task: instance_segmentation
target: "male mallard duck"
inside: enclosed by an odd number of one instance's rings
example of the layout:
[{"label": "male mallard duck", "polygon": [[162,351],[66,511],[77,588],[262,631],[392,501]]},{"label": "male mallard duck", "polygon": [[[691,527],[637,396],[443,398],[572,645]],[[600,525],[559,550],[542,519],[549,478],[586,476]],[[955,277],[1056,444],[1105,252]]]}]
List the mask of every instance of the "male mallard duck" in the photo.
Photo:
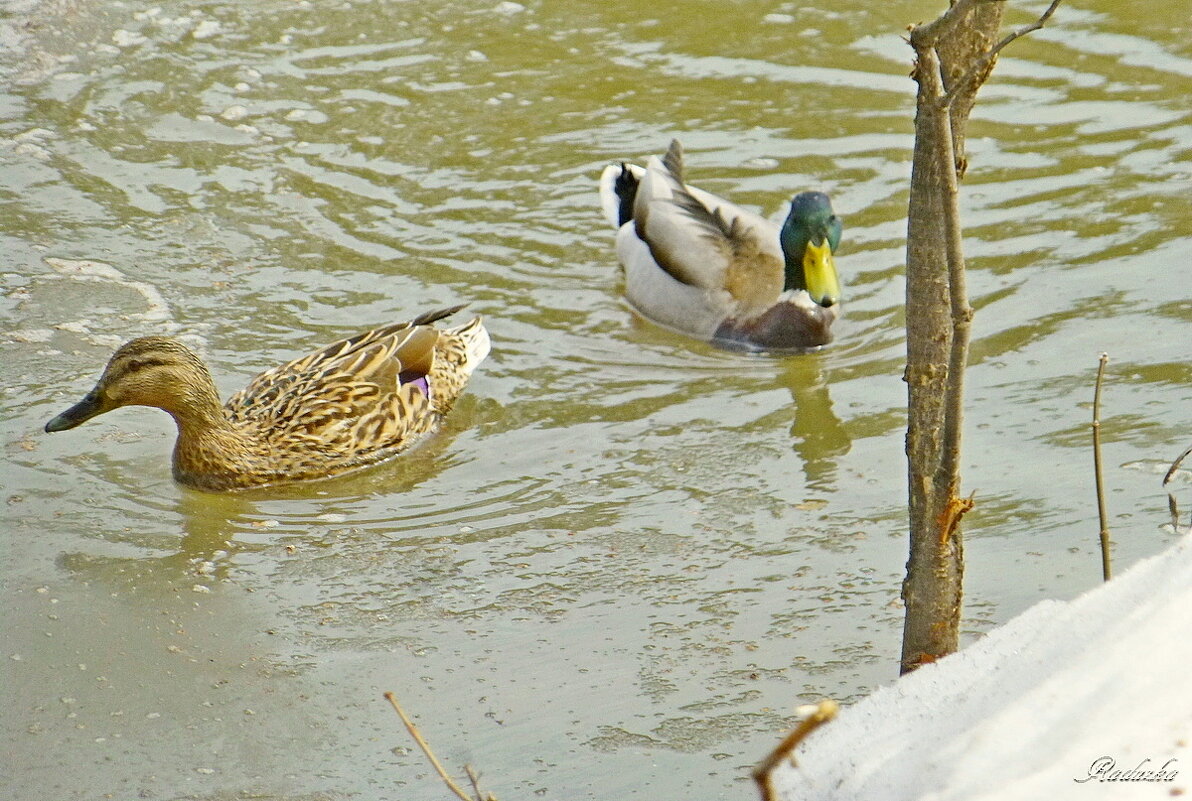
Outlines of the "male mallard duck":
[{"label": "male mallard duck", "polygon": [[627,299],[641,314],[660,324],[726,346],[751,350],[805,350],[831,342],[831,326],[839,313],[840,287],[833,259],[843,228],[824,192],[802,192],[792,199],[789,215],[781,228],[720,198],[685,184],[682,145],[675,139],[663,158],[651,157],[644,168],[623,163],[604,168],[600,188],[604,213],[617,231],[617,255],[624,268]]},{"label": "male mallard duck", "polygon": [[126,405],[154,406],[169,412],[177,424],[178,435],[173,455],[173,475],[179,483],[206,491],[234,490],[323,478],[368,466],[393,457],[436,428],[462,391],[471,373],[489,352],[490,340],[479,316],[458,328],[438,330],[430,325],[464,306],[425,313],[412,321],[385,326],[333,343],[318,351],[261,373],[222,406],[209,370],[197,354],[176,340],[155,336],[134,339],[118,348],[95,387],[79,403],[47,422],[46,432],[68,430],[98,415]]}]

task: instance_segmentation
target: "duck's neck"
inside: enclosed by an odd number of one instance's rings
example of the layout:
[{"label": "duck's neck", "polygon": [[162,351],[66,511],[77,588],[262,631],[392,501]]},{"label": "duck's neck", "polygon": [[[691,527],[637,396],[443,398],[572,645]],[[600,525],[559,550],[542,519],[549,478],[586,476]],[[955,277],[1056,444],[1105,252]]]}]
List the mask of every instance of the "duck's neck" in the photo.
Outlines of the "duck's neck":
[{"label": "duck's neck", "polygon": [[785,254],[784,284],[783,291],[796,290],[807,290],[806,280],[801,258],[792,258],[789,254]]},{"label": "duck's neck", "polygon": [[789,222],[783,226],[780,235],[780,242],[784,257],[784,290],[807,290],[803,260],[808,244],[808,239],[806,235],[796,229]]},{"label": "duck's neck", "polygon": [[228,489],[241,485],[241,479],[250,469],[251,455],[257,448],[257,443],[244,431],[233,425],[224,412],[214,385],[208,376],[206,382],[196,381],[168,407],[162,406],[174,418],[178,432],[173,455],[173,470],[176,481],[185,485],[210,490]]}]

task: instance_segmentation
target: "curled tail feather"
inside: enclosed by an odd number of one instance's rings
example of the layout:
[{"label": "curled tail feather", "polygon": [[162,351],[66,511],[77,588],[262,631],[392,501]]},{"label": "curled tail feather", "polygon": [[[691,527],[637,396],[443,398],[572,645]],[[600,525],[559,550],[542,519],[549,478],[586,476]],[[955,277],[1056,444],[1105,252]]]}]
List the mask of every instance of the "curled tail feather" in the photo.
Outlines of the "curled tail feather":
[{"label": "curled tail feather", "polygon": [[602,209],[607,220],[614,229],[618,229],[633,218],[633,209],[643,170],[639,166],[623,163],[609,165],[602,171],[600,182],[600,194]]},{"label": "curled tail feather", "polygon": [[618,198],[618,226],[623,225],[633,218],[633,209],[637,191],[640,181],[628,168],[626,164],[622,163],[621,170],[614,183],[614,190]]}]

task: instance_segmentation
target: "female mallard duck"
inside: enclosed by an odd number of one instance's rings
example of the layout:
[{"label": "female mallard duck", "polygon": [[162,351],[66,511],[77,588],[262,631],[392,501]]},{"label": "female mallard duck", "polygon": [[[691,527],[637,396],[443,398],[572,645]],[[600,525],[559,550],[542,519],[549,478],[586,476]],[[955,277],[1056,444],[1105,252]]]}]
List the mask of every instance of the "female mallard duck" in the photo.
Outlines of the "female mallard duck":
[{"label": "female mallard duck", "polygon": [[842,223],[833,211],[827,194],[806,191],[793,197],[789,214],[781,228],[720,198],[685,184],[682,147],[676,139],[662,158],[650,157],[645,168],[623,163],[606,167],[601,177],[601,204],[610,223],[617,229],[617,255],[624,268],[627,300],[643,315],[660,324],[728,347],[772,351],[810,349],[831,342],[831,325],[839,314],[840,288],[833,257],[842,233]]},{"label": "female mallard duck", "polygon": [[262,373],[220,407],[218,392],[206,365],[194,352],[176,340],[156,336],[134,339],[117,349],[96,386],[80,402],[45,424],[46,432],[68,430],[98,415],[126,405],[154,406],[171,413],[179,431],[173,455],[173,475],[179,483],[206,491],[234,490],[323,478],[368,466],[395,456],[435,429],[462,391],[471,373],[489,352],[490,340],[479,316],[458,328],[439,330],[429,325],[463,308],[458,306],[421,315],[412,321],[385,326],[336,342],[318,351]]}]

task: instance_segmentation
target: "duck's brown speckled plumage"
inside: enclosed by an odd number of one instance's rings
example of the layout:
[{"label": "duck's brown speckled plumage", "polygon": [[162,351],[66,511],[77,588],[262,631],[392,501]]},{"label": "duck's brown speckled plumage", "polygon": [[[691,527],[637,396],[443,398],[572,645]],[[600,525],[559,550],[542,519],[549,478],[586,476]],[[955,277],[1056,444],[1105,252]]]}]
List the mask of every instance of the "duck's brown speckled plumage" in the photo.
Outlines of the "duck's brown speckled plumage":
[{"label": "duck's brown speckled plumage", "polygon": [[435,429],[461,393],[472,371],[488,352],[488,337],[479,317],[454,329],[435,330],[430,324],[463,307],[454,307],[350,337],[259,375],[221,406],[209,371],[197,355],[180,342],[162,337],[144,337],[125,344],[115,353],[95,388],[82,401],[47,424],[47,431],[64,430],[125,404],[161,407],[174,417],[179,431],[173,458],[174,477],[182,484],[207,491],[225,491],[325,478],[381,462],[403,451]]}]

